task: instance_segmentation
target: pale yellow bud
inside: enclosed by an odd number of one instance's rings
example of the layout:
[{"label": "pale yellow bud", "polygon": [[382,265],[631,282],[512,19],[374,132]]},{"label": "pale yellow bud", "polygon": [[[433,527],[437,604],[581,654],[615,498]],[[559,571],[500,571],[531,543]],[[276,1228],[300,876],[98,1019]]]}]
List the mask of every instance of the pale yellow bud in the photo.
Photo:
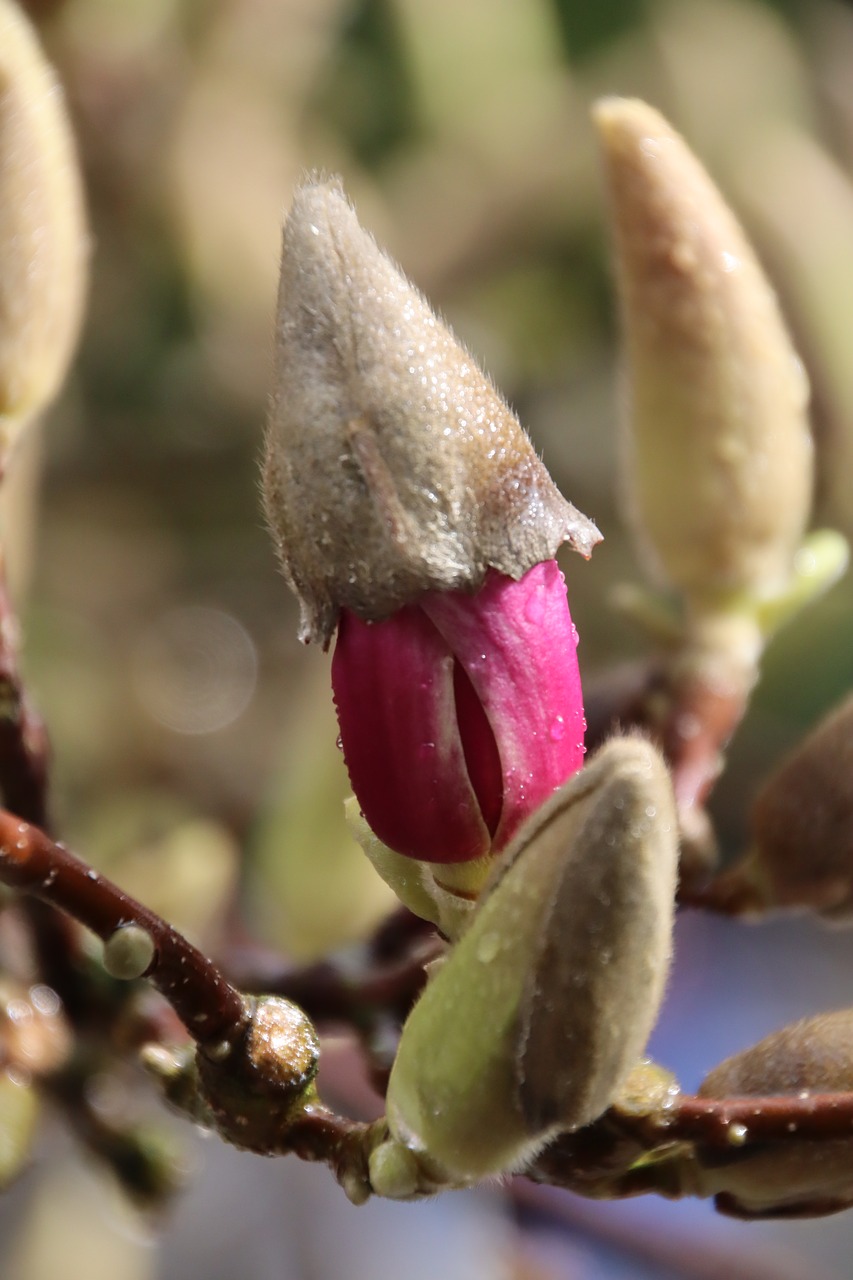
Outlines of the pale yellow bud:
[{"label": "pale yellow bud", "polygon": [[807,380],[787,334],[776,299],[737,220],[685,142],[653,108],[640,101],[614,98],[601,100],[593,110],[607,171],[627,353],[628,415],[625,484],[640,539],[663,575],[700,610],[739,594],[757,600],[784,589],[809,516],[812,489],[812,444],[807,421]]},{"label": "pale yellow bud", "polygon": [[613,1101],[643,1051],[661,1001],[669,959],[677,854],[677,828],[668,774],[654,747],[640,738],[612,740],[522,827],[483,896],[469,927],[430,982],[405,1025],[387,1096],[388,1120],[393,1138],[422,1158],[427,1182],[441,1169],[449,1180],[465,1181],[522,1167],[555,1132],[575,1129],[595,1119]]},{"label": "pale yellow bud", "polygon": [[586,555],[600,536],[594,526],[561,497],[509,407],[444,324],[362,227],[337,183],[312,180],[298,190],[284,228],[276,346],[275,386],[267,437],[263,479],[266,510],[286,577],[302,603],[302,638],[328,643],[343,606],[368,622],[382,619],[430,589],[477,589],[490,566],[518,580],[535,563],[551,558],[565,540]]},{"label": "pale yellow bud", "polygon": [[22,426],[50,402],[64,377],[79,333],[85,288],[88,245],[79,168],[61,89],[25,16],[12,0],[0,0],[0,464]]}]

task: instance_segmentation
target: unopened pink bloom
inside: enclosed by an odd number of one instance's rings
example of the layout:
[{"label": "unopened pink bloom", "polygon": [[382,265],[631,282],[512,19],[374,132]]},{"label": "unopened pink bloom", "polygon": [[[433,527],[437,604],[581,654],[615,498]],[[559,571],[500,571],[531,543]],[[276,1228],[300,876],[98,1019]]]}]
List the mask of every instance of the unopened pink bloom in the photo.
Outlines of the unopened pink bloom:
[{"label": "unopened pink bloom", "polygon": [[384,621],[369,625],[344,609],[331,671],[343,749],[353,788],[368,825],[385,845],[402,854],[433,863],[465,862],[504,847],[525,818],[582,765],[584,751],[582,695],[576,654],[577,634],[571,620],[563,576],[554,560],[537,563],[518,582],[491,569],[477,594],[430,592]]}]

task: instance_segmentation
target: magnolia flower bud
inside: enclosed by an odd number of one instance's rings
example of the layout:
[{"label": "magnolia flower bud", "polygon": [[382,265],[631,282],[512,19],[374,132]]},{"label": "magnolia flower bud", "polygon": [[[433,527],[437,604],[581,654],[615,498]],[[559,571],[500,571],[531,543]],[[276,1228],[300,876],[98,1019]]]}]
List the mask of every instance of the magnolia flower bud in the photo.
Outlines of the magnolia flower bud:
[{"label": "magnolia flower bud", "polygon": [[522,1167],[553,1134],[589,1123],[606,1109],[642,1053],[661,1001],[669,957],[677,856],[676,823],[668,774],[655,749],[643,739],[614,739],[526,823],[500,863],[468,928],[430,982],[406,1023],[386,1096],[391,1135],[424,1163],[425,1179],[470,1180]]},{"label": "magnolia flower bud", "polygon": [[569,611],[563,575],[553,560],[532,567],[518,583],[491,570],[483,587],[475,595],[431,592],[382,623],[364,624],[347,611],[342,618],[331,671],[344,753],[354,791],[372,832],[395,852],[431,863],[466,863],[504,849],[529,813],[546,800],[583,763],[583,705],[576,652],[577,636]]},{"label": "magnolia flower bud", "polygon": [[263,480],[266,511],[286,577],[302,603],[301,637],[327,646],[343,607],[368,623],[381,620],[432,590],[477,590],[490,567],[517,580],[537,562],[552,558],[564,540],[587,555],[600,536],[594,526],[560,495],[513,414],[459,343],[361,226],[337,184],[312,180],[298,190],[284,228],[276,346],[275,388],[267,435]]},{"label": "magnolia flower bud", "polygon": [[806,417],[807,381],[784,326],[775,297],[740,226],[694,155],[656,110],[639,101],[611,98],[600,101],[594,110],[609,182],[627,352],[629,427],[625,476],[639,537],[666,578],[697,608],[712,606],[737,594],[755,601],[785,589],[810,511],[812,482],[812,445]]},{"label": "magnolia flower bud", "polygon": [[[703,1153],[700,1192],[717,1196],[717,1208],[733,1216],[748,1218],[814,1216],[838,1211],[853,1205],[853,1138],[798,1141],[793,1121],[786,1141],[745,1146],[735,1158],[713,1160],[708,1152]],[[804,1019],[771,1035],[745,1051],[727,1059],[706,1077],[698,1092],[701,1097],[762,1096],[846,1092],[853,1089],[853,1010],[843,1010]]]},{"label": "magnolia flower bud", "polygon": [[64,377],[79,331],[84,294],[88,245],[78,164],[60,87],[25,16],[12,0],[0,0],[0,463],[21,427],[49,403]]}]

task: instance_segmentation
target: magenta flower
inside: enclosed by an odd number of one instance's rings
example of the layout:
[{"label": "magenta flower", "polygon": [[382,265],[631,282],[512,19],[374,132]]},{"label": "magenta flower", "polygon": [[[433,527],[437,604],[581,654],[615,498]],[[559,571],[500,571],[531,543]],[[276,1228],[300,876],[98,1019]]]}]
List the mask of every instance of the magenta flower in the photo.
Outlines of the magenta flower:
[{"label": "magenta flower", "polygon": [[466,862],[503,849],[525,818],[583,764],[585,724],[576,652],[577,634],[570,617],[563,575],[553,559],[535,565],[518,582],[492,569],[477,594],[430,591],[383,622],[364,623],[348,610],[342,613],[331,673],[344,753],[353,789],[368,825],[385,845],[401,854],[432,863]]}]

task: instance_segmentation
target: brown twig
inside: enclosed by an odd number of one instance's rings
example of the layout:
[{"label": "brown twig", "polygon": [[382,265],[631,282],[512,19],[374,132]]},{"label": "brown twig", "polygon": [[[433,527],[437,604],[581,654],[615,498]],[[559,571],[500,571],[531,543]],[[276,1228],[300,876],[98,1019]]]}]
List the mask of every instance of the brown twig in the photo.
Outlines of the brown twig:
[{"label": "brown twig", "polygon": [[145,974],[167,999],[198,1044],[213,1044],[230,1034],[245,1020],[245,1003],[239,991],[228,983],[216,966],[160,917],[146,908],[38,829],[6,811],[0,811],[0,880],[66,912],[106,942],[121,928],[133,923],[148,932],[154,945],[154,955]]},{"label": "brown twig", "polygon": [[274,967],[262,965],[257,970],[237,964],[241,988],[251,992],[264,992],[280,995],[300,1005],[315,1022],[344,1022],[361,1029],[371,1025],[377,1014],[395,1015],[399,1021],[405,1017],[426,982],[425,966],[444,952],[446,944],[433,933],[412,939],[408,952],[388,962],[376,961],[370,948],[351,949],[310,965],[301,966],[282,963],[279,957]]},{"label": "brown twig", "polygon": [[683,1141],[729,1149],[740,1148],[753,1143],[784,1142],[792,1139],[816,1141],[853,1138],[853,1092],[712,1099],[687,1095],[679,1098],[671,1111],[642,1121],[638,1128],[648,1140]]}]

